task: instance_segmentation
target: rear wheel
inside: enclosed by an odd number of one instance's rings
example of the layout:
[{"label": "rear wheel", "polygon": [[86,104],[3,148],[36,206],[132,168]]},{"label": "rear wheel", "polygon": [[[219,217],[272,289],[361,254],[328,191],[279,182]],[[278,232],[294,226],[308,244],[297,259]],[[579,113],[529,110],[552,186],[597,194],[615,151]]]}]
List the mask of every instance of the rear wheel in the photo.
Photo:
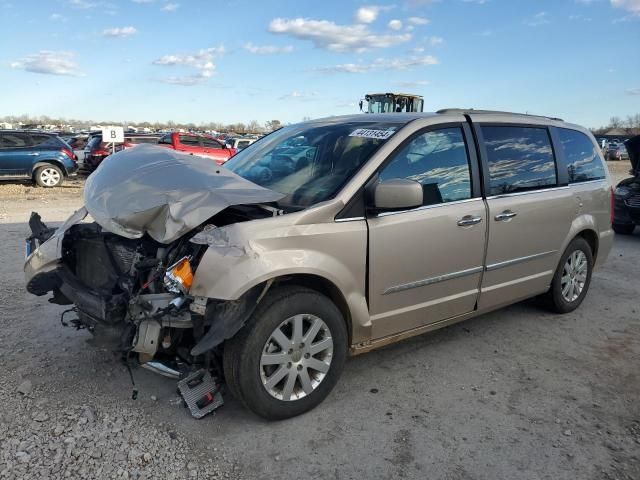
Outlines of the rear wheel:
[{"label": "rear wheel", "polygon": [[545,302],[550,309],[557,313],[567,313],[576,309],[582,302],[589,288],[593,267],[593,256],[590,245],[584,238],[576,237],[569,245],[562,256],[552,281],[550,289],[545,296]]},{"label": "rear wheel", "polygon": [[226,381],[231,391],[249,409],[262,417],[274,420],[292,417],[308,411],[322,402],[336,384],[346,361],[348,335],[343,317],[335,305],[326,297],[315,291],[300,287],[285,287],[273,291],[262,301],[249,321],[237,335],[225,343],[223,363]]},{"label": "rear wheel", "polygon": [[615,233],[617,234],[626,235],[630,235],[634,232],[635,226],[634,224],[625,225],[617,224],[613,224],[612,227]]},{"label": "rear wheel", "polygon": [[64,176],[62,170],[58,167],[52,164],[50,164],[38,168],[35,173],[34,178],[37,184],[42,187],[49,188],[59,186],[63,183]]}]

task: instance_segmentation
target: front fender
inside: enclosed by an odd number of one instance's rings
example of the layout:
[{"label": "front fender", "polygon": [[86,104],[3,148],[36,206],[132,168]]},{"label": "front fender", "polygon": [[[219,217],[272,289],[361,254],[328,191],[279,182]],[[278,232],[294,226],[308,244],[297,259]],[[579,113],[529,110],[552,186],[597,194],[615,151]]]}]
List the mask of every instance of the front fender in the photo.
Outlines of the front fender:
[{"label": "front fender", "polygon": [[270,222],[256,221],[231,225],[202,232],[192,239],[197,243],[206,243],[208,247],[195,273],[193,284],[190,291],[190,295],[222,300],[236,300],[253,287],[269,280],[295,274],[307,274],[321,277],[331,282],[340,290],[348,305],[353,323],[363,326],[368,325],[369,319],[365,293],[367,224],[363,221],[334,222],[305,225],[293,225],[271,226]]}]

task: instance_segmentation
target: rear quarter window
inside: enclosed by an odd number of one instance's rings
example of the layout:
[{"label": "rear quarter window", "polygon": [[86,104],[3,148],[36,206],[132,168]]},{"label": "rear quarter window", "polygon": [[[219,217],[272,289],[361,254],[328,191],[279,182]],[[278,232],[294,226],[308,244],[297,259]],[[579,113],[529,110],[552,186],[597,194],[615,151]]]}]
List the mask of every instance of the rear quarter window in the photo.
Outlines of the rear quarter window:
[{"label": "rear quarter window", "polygon": [[588,136],[579,131],[568,129],[558,128],[558,134],[567,165],[569,183],[575,183],[594,180],[600,180],[606,178],[606,173],[599,154],[596,147]]},{"label": "rear quarter window", "polygon": [[[52,137],[48,135],[35,134],[31,134],[31,139],[33,147],[34,146],[38,146],[44,144],[48,142],[52,139]],[[63,142],[62,138],[57,137],[58,142]]]}]

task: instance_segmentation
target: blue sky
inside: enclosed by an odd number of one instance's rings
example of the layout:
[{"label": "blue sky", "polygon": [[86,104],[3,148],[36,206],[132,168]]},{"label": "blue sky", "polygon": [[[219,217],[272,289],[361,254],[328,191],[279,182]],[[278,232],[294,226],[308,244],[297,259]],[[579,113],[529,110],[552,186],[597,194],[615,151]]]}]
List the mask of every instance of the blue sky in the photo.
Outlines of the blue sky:
[{"label": "blue sky", "polygon": [[123,121],[230,122],[278,119],[284,122],[358,112],[357,101],[368,91],[407,91],[425,95],[425,111],[454,106],[499,109],[552,115],[593,127],[608,123],[609,117],[640,113],[640,0],[398,0],[393,2],[344,0],[229,0],[0,0],[0,115],[23,114]]}]

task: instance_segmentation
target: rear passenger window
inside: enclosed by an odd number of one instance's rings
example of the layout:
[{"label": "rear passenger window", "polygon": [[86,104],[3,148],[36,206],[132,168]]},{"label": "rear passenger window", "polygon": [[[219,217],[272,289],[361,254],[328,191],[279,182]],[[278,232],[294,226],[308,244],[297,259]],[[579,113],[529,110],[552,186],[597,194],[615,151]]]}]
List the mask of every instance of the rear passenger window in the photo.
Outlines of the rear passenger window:
[{"label": "rear passenger window", "polygon": [[487,152],[489,172],[490,195],[497,195],[557,186],[556,167],[550,139],[547,128],[510,126],[481,126]]},{"label": "rear passenger window", "polygon": [[46,135],[31,134],[31,139],[33,147],[41,144],[44,143],[50,139],[50,136]]},{"label": "rear passenger window", "polygon": [[598,180],[606,178],[605,170],[597,150],[591,139],[584,134],[578,131],[567,129],[559,128],[558,133],[563,152],[567,163],[569,183],[574,183],[594,180]]},{"label": "rear passenger window", "polygon": [[380,181],[398,178],[404,178],[416,181],[423,185],[423,205],[431,205],[467,199],[471,198],[470,174],[468,157],[463,134],[461,128],[456,127],[432,131],[421,134],[414,138],[395,155],[393,159],[380,174]]}]

